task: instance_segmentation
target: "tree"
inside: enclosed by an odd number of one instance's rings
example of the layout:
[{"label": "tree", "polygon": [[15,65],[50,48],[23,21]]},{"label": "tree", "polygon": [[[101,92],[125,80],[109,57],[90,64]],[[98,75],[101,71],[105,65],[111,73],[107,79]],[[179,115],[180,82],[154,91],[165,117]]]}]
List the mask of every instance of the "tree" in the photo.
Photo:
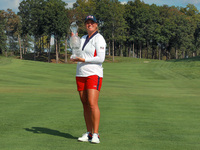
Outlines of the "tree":
[{"label": "tree", "polygon": [[[23,40],[23,52],[25,48],[26,49],[27,49],[28,43],[28,37],[32,35],[32,31],[31,27],[32,29],[31,21],[32,21],[31,17],[31,13],[32,5],[33,5],[31,0],[23,0],[19,5],[18,9],[19,9],[18,15],[20,16],[21,22],[21,36]],[[34,58],[35,60],[35,57]]]},{"label": "tree", "polygon": [[14,49],[18,50],[16,39],[18,39],[18,42],[20,54],[20,59],[22,59],[21,41],[20,37],[21,29],[21,24],[19,16],[14,13],[11,9],[7,9],[6,16],[6,31],[8,38],[8,40],[10,44],[9,46],[12,51],[16,50]]},{"label": "tree", "polygon": [[78,32],[79,36],[82,36],[86,34],[87,32],[85,28],[84,20],[86,16],[90,15],[94,15],[98,18],[96,19],[99,19],[98,16],[96,16],[96,8],[99,6],[98,1],[99,0],[76,0],[76,1],[73,5],[73,9],[70,10],[70,22],[76,21],[79,27]]},{"label": "tree", "polygon": [[[129,36],[129,41],[137,42],[137,43],[139,47],[140,53],[139,52],[139,57],[142,58],[142,46],[145,42],[147,36],[148,24],[150,18],[149,17],[149,6],[139,0],[135,0],[134,2],[131,1],[127,3],[127,6],[126,19],[128,23],[129,27],[129,32],[130,38]],[[138,57],[138,52],[137,55]]]},{"label": "tree", "polygon": [[116,42],[119,42],[119,45],[121,45],[121,42],[125,41],[125,34],[126,34],[125,30],[126,26],[126,22],[123,15],[124,15],[124,8],[120,3],[118,0],[111,0],[113,1],[105,0],[100,0],[97,6],[98,10],[97,17],[99,18],[100,22],[100,30],[106,39],[109,44],[108,46],[112,45],[112,50],[113,62],[114,60],[115,52],[115,48]]},{"label": "tree", "polygon": [[[200,48],[200,16],[199,12],[195,6],[189,3],[185,8],[172,6],[162,5],[164,6],[149,5],[140,0],[129,1],[127,4],[123,5],[117,0],[76,0],[72,8],[68,9],[65,8],[67,4],[61,0],[24,0],[20,3],[18,16],[11,11],[13,10],[1,11],[0,14],[1,19],[0,22],[0,52],[10,50],[8,49],[20,49],[20,55],[22,59],[22,46],[24,54],[29,44],[30,37],[35,39],[34,54],[44,52],[44,49],[48,48],[48,59],[50,63],[50,40],[52,36],[55,40],[56,63],[60,62],[59,61],[60,46],[61,50],[65,49],[65,62],[67,62],[67,41],[70,32],[69,27],[71,22],[76,21],[79,27],[78,32],[80,36],[87,34],[84,23],[84,19],[88,14],[95,15],[99,23],[99,31],[104,37],[107,43],[109,51],[109,55],[112,54],[114,62],[114,56],[119,55],[123,56],[124,54],[130,57],[132,52],[132,57],[147,58],[151,55],[152,59],[160,59],[164,58],[169,59],[182,57],[183,59],[186,55],[193,56],[198,55]],[[8,42],[9,46],[5,46]],[[16,44],[19,43],[19,48]]]},{"label": "tree", "polygon": [[[169,52],[171,48],[169,42],[171,38],[171,37],[175,35],[174,30],[175,27],[174,22],[172,17],[173,17],[172,11],[170,11],[171,9],[171,7],[169,7],[166,5],[159,7],[159,19],[155,33],[154,37],[155,37],[153,42],[154,42],[156,47],[158,47],[158,57],[160,61],[162,55],[166,55],[163,53],[165,53],[164,51],[168,49]],[[152,52],[152,59],[156,57],[154,54],[154,52]]]},{"label": "tree", "polygon": [[[116,13],[115,26],[115,32],[114,30],[115,36],[115,40],[118,44],[118,55],[123,56],[123,52],[122,50],[123,44],[126,40],[127,30],[127,23],[125,19],[124,18],[125,9],[124,5],[122,5],[118,3],[116,3],[116,7],[115,7],[117,11],[116,10],[117,15]],[[113,58],[114,60],[114,57]]]},{"label": "tree", "polygon": [[193,54],[193,56],[196,56],[200,46],[200,15],[198,10],[193,4],[189,4],[184,8],[180,8],[180,11],[193,20],[193,21],[195,28],[194,38],[193,45],[193,49],[191,50]]},{"label": "tree", "polygon": [[194,41],[194,35],[195,29],[193,19],[187,16],[183,13],[178,10],[178,8],[172,7],[169,11],[171,15],[170,18],[172,19],[169,21],[173,22],[173,24],[171,32],[173,32],[173,33],[169,41],[169,47],[173,47],[175,48],[176,58],[177,60],[179,57],[179,49],[182,54],[182,58],[184,54],[185,56],[185,51],[193,48],[193,44],[192,41]]},{"label": "tree", "polygon": [[5,27],[5,23],[6,23],[4,15],[5,12],[0,10],[0,53],[1,55],[6,48],[6,40]]},{"label": "tree", "polygon": [[34,61],[35,59],[35,52],[38,52],[38,54],[41,52],[43,47],[41,45],[38,47],[37,43],[39,43],[43,40],[39,40],[45,35],[49,35],[48,36],[47,40],[50,46],[50,39],[52,35],[54,36],[56,45],[56,61],[58,64],[59,58],[59,52],[58,47],[59,49],[60,40],[67,32],[69,26],[66,9],[65,10],[66,3],[61,0],[24,0],[20,3],[19,10],[19,15],[21,16],[22,20],[22,28],[23,32],[22,33],[23,37],[27,37],[27,33],[28,34],[35,37],[34,46]]},{"label": "tree", "polygon": [[136,38],[134,32],[135,28],[134,23],[135,23],[134,19],[134,15],[135,9],[134,3],[133,1],[129,1],[125,6],[125,12],[124,17],[126,21],[128,26],[127,29],[127,41],[128,45],[131,45],[132,43],[133,51],[133,57],[135,57],[135,53],[134,50]]},{"label": "tree", "polygon": [[55,39],[56,53],[56,63],[60,62],[59,61],[59,52],[58,48],[60,43],[61,38],[66,35],[67,35],[69,28],[69,21],[67,16],[67,12],[65,7],[66,5],[66,3],[61,0],[48,0],[47,6],[46,17],[45,16],[47,24],[46,32],[50,38],[52,34],[53,35]]},{"label": "tree", "polygon": [[44,17],[45,19],[45,15],[43,14],[47,13],[45,11],[46,1],[42,0],[31,0],[30,4],[31,6],[29,13],[30,13],[31,25],[31,35],[33,35],[35,39],[34,44],[35,46],[34,51],[34,61],[35,59],[35,53],[38,52],[38,54],[41,53],[41,47],[39,47],[37,46],[37,42],[39,42],[39,39],[44,35],[45,31],[45,29],[46,23]]}]

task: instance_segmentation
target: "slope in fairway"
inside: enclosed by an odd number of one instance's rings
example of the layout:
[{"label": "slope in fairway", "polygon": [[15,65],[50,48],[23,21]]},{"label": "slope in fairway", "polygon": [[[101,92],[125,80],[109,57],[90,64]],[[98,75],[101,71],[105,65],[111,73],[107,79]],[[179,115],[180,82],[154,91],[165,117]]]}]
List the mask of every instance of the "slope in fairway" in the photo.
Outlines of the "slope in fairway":
[{"label": "slope in fairway", "polygon": [[85,131],[85,126],[83,118],[81,103],[76,89],[75,78],[76,64],[52,64],[30,61],[24,61],[0,57],[0,149],[5,150],[61,150],[68,149],[72,150],[83,149],[121,150],[122,149],[145,150],[175,149],[177,150],[200,149],[200,129],[199,125],[200,105],[200,61],[197,60],[188,62],[187,60],[171,62],[160,61],[131,59],[127,58],[119,58],[119,63],[104,63],[104,78],[99,100],[99,104],[101,112],[100,130],[101,144],[95,145],[77,142],[77,137],[81,136]]}]

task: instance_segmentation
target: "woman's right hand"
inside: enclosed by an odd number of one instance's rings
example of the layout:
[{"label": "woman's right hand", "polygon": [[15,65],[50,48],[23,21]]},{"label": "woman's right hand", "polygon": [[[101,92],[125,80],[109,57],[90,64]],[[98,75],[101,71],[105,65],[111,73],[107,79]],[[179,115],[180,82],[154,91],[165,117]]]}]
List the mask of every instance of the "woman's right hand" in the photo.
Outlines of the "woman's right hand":
[{"label": "woman's right hand", "polygon": [[76,62],[85,62],[85,59],[80,57],[75,57],[77,58],[70,58],[71,61]]},{"label": "woman's right hand", "polygon": [[[75,33],[71,32],[71,36],[74,36],[74,34]],[[75,34],[78,36],[78,33]]]}]

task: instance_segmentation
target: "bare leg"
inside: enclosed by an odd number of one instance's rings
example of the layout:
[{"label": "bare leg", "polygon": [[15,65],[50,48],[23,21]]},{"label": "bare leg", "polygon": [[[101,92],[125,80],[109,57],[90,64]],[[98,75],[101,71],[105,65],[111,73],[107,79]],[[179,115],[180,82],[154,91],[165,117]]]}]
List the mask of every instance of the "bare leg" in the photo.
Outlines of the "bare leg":
[{"label": "bare leg", "polygon": [[100,111],[98,105],[99,91],[95,89],[88,89],[87,92],[87,97],[91,113],[91,117],[92,125],[93,133],[98,133],[99,126],[100,120]]},{"label": "bare leg", "polygon": [[87,91],[85,90],[83,91],[79,91],[80,98],[82,102],[84,111],[84,117],[87,129],[87,132],[91,132],[92,134],[92,123],[91,116],[91,112],[88,101]]}]

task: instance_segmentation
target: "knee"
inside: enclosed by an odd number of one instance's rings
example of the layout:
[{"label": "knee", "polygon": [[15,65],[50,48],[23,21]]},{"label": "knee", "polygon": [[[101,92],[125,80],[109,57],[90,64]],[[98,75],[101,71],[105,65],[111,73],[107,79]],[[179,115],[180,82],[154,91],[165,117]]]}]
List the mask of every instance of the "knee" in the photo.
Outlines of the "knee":
[{"label": "knee", "polygon": [[87,101],[82,100],[82,103],[83,107],[88,107],[88,105],[89,105]]},{"label": "knee", "polygon": [[98,104],[92,103],[90,103],[88,104],[90,109],[93,110],[98,109]]}]

